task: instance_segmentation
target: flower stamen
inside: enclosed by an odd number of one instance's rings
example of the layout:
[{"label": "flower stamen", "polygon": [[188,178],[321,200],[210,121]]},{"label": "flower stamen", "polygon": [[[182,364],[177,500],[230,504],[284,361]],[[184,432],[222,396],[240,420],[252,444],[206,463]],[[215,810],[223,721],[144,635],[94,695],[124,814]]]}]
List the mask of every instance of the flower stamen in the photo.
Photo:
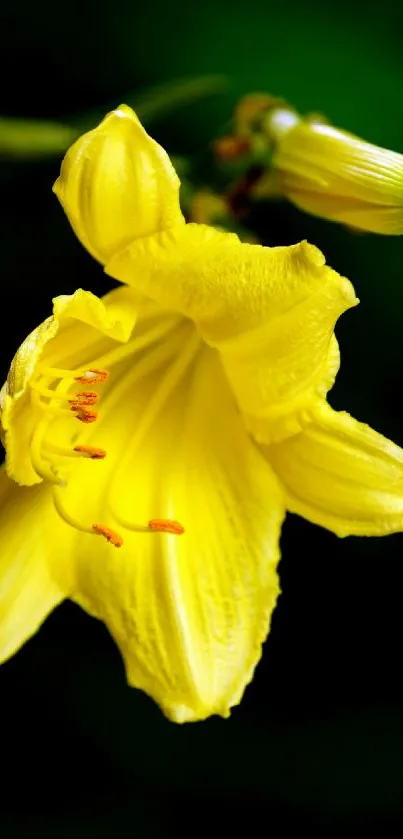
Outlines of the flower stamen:
[{"label": "flower stamen", "polygon": [[150,532],[168,533],[175,535],[181,535],[185,532],[185,528],[183,526],[180,522],[174,520],[164,519],[151,519],[148,523],[148,527]]},{"label": "flower stamen", "polygon": [[[66,524],[81,532],[93,535],[102,535],[113,547],[122,547],[123,539],[121,534],[104,523],[84,524],[76,519],[65,506],[69,496],[62,494],[68,482],[58,474],[58,459],[80,457],[102,461],[106,456],[106,450],[94,446],[78,443],[73,448],[58,446],[47,440],[49,427],[56,417],[72,415],[84,424],[93,423],[98,415],[92,407],[98,403],[100,396],[95,390],[76,391],[73,395],[70,390],[74,382],[86,385],[100,384],[106,381],[109,374],[104,368],[104,361],[120,360],[131,352],[127,346],[117,348],[96,361],[93,367],[72,370],[44,367],[37,368],[38,374],[31,383],[31,396],[33,403],[43,411],[43,417],[36,427],[31,444],[32,461],[35,470],[43,479],[51,482],[53,486],[52,492],[56,511]],[[164,378],[162,393],[160,387],[157,399],[152,399],[152,417],[161,409],[169,393],[194,360],[200,346],[200,338],[196,334],[187,344],[185,352],[176,357],[172,369]],[[175,520],[154,518],[142,525],[127,521],[111,512],[117,524],[134,533],[160,533],[178,535],[184,534],[184,526]],[[166,346],[157,340],[156,346],[133,367],[129,379],[134,382],[166,361]],[[107,395],[108,404],[118,402],[129,384],[127,375]],[[175,358],[176,344],[180,345],[184,339],[183,330],[178,330],[170,351]],[[149,423],[141,421],[135,437],[142,437]],[[141,335],[134,344],[141,346],[149,343]],[[154,337],[161,338],[161,326]],[[64,401],[66,407],[61,407]]]},{"label": "flower stamen", "polygon": [[100,397],[98,393],[94,391],[82,391],[76,393],[74,399],[68,400],[69,404],[72,409],[79,408],[83,406],[92,406],[98,403]]},{"label": "flower stamen", "polygon": [[75,417],[80,421],[86,424],[90,423],[95,422],[98,416],[97,412],[88,410],[80,407],[72,407],[71,410],[75,412]]},{"label": "flower stamen", "polygon": [[102,449],[91,446],[83,445],[75,446],[73,451],[78,454],[85,457],[89,457],[91,459],[104,459],[106,456],[106,451]]},{"label": "flower stamen", "polygon": [[59,476],[56,469],[46,458],[46,447],[44,450],[43,438],[49,424],[49,419],[48,417],[40,422],[34,432],[31,443],[31,459],[33,468],[39,477],[46,481],[54,485],[65,486],[65,480]]},{"label": "flower stamen", "polygon": [[[175,520],[159,518],[152,519],[145,525],[137,524],[126,520],[119,516],[119,518],[116,517],[119,524],[126,529],[137,534],[144,533],[164,533],[178,536],[185,534],[185,528],[181,523]],[[106,534],[102,531],[109,531],[108,527],[101,525],[93,525],[94,530],[97,532],[102,532],[104,536]],[[110,532],[115,533],[115,531]]]},{"label": "flower stamen", "polygon": [[55,368],[39,363],[36,368],[38,374],[53,379],[67,379],[74,380],[82,384],[94,383],[103,383],[107,379],[109,374],[107,370],[95,368],[86,368],[84,367],[73,370],[71,369]]},{"label": "flower stamen", "polygon": [[102,383],[106,381],[109,375],[108,371],[96,368],[92,368],[85,371],[84,375],[79,375],[74,377],[75,381],[85,385],[89,383],[93,384]]},{"label": "flower stamen", "polygon": [[76,519],[66,508],[63,496],[63,490],[58,487],[53,487],[53,498],[56,510],[64,522],[78,531],[92,535],[102,535],[112,544],[116,547],[121,547],[124,541],[117,532],[105,525],[97,524],[90,526],[84,525]]},{"label": "flower stamen", "polygon": [[46,441],[43,445],[46,453],[59,456],[72,458],[85,457],[98,460],[106,458],[107,452],[103,449],[85,445],[78,445],[71,449],[66,447],[62,447]]},{"label": "flower stamen", "polygon": [[104,536],[109,543],[118,548],[123,545],[123,540],[121,536],[117,532],[106,526],[101,524],[93,524],[92,529],[95,534]]},{"label": "flower stamen", "polygon": [[[39,409],[45,413],[50,415],[54,417],[57,416],[62,416],[71,415],[71,408],[58,408],[54,406],[51,402],[44,402],[36,388],[33,384],[30,385],[31,391],[31,400],[34,406]],[[65,399],[68,397],[64,396],[63,397],[55,395],[53,398],[54,400],[59,399]]]},{"label": "flower stamen", "polygon": [[[54,389],[48,386],[52,381],[54,370],[50,368],[44,368],[43,385],[39,377],[30,382],[31,396],[33,404],[44,412],[43,418],[37,423],[31,442],[31,456],[33,468],[42,479],[50,482],[54,485],[65,486],[67,482],[59,476],[57,469],[51,462],[52,455],[57,455],[65,457],[78,456],[85,456],[95,459],[101,459],[106,456],[104,450],[91,447],[76,447],[76,450],[56,446],[44,438],[55,416],[65,416],[73,414],[79,421],[86,424],[94,422],[97,418],[97,413],[90,408],[97,403],[100,397],[96,391],[82,391],[76,392],[74,398],[69,398],[68,391],[74,379],[72,371],[59,371],[67,374],[60,378]],[[55,401],[59,402],[64,400],[68,404],[68,408],[58,408],[53,405]],[[106,371],[102,371],[103,382],[107,375]],[[96,370],[93,375],[98,375],[101,371]],[[43,398],[49,400],[44,403]]]}]

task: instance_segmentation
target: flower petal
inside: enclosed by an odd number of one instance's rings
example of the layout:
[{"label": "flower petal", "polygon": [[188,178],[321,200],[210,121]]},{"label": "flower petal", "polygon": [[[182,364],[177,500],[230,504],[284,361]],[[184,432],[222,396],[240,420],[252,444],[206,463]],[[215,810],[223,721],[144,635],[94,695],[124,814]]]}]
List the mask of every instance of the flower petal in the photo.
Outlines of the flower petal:
[{"label": "flower petal", "polygon": [[27,639],[33,635],[54,607],[64,599],[63,592],[53,577],[50,568],[50,561],[53,533],[53,544],[56,549],[54,534],[54,519],[47,530],[46,523],[51,515],[51,499],[49,491],[43,487],[21,489],[8,478],[2,468],[0,472],[0,661],[4,661],[17,651]]},{"label": "flower petal", "polygon": [[333,411],[326,403],[316,408],[313,421],[303,432],[282,443],[268,447],[265,451],[268,459],[284,486],[289,510],[331,530],[339,536],[355,535],[368,536],[389,534],[403,529],[403,450],[368,426],[357,421],[346,413]]},{"label": "flower petal", "polygon": [[309,411],[314,398],[324,395],[333,383],[339,361],[333,330],[339,314],[358,302],[350,283],[326,266],[321,252],[305,242],[291,247],[269,248],[241,243],[235,235],[220,233],[208,227],[190,224],[134,243],[112,259],[106,268],[107,273],[119,280],[132,285],[150,297],[181,312],[195,321],[207,343],[219,350],[225,371],[248,428],[260,442],[267,442],[284,437],[300,429],[309,418]]},{"label": "flower petal", "polygon": [[[93,537],[83,537],[77,559],[76,601],[106,622],[122,652],[129,682],[152,696],[170,718],[178,722],[202,719],[214,713],[228,716],[230,708],[238,703],[259,659],[279,590],[276,569],[279,557],[278,540],[284,509],[281,492],[269,466],[248,438],[236,410],[215,352],[204,347],[171,389],[166,386],[169,368],[163,376],[160,371],[128,386],[127,398],[122,398],[120,416],[127,435],[117,440],[118,424],[111,433],[106,447],[120,453],[120,465],[104,497],[104,512],[134,522],[146,522],[153,517],[181,520],[186,529],[183,536],[122,532],[125,542],[118,552]],[[174,362],[180,365],[187,350],[186,343]],[[79,483],[75,504],[82,505]],[[105,434],[109,423],[105,412]]]},{"label": "flower petal", "polygon": [[402,206],[387,206],[380,204],[368,204],[355,199],[329,195],[325,193],[303,190],[301,181],[298,189],[291,186],[283,187],[290,201],[302,210],[306,212],[351,226],[364,231],[387,235],[401,235],[403,231],[403,195],[402,199]]},{"label": "flower petal", "polygon": [[79,138],[66,153],[61,169],[61,173],[54,186],[54,190],[62,205],[76,234],[86,249],[102,263],[136,237],[150,235],[160,229],[184,222],[179,205],[179,179],[165,151],[145,131],[133,110],[124,104],[106,116],[99,126]]},{"label": "flower petal", "polygon": [[40,409],[32,404],[29,385],[36,372],[38,363],[51,367],[82,366],[111,346],[112,340],[125,343],[131,335],[137,315],[137,296],[133,290],[120,288],[113,291],[102,300],[90,293],[80,289],[71,295],[63,295],[53,299],[53,316],[48,318],[29,335],[19,348],[12,361],[7,380],[0,393],[0,408],[1,430],[6,451],[6,473],[20,484],[31,485],[41,480],[33,468],[30,456],[31,441],[35,428],[43,415]]}]

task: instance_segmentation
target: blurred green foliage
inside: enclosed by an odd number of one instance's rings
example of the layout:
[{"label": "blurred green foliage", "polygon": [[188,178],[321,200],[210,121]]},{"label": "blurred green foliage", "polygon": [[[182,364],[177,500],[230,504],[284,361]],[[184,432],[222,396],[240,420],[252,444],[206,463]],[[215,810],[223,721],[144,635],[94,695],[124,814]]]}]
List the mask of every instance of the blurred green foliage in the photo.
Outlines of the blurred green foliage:
[{"label": "blurred green foliage", "polygon": [[[0,807],[0,828],[3,839],[43,837],[111,837],[188,836],[194,832],[222,833],[310,831],[311,835],[361,835],[370,825],[386,836],[392,822],[403,825],[403,694],[399,670],[403,637],[402,586],[402,536],[344,541],[290,516],[283,533],[280,571],[283,591],[260,666],[243,702],[229,721],[214,720],[181,728],[168,723],[146,697],[126,687],[118,653],[104,628],[68,604],[59,609],[23,651],[0,670],[3,723],[2,759],[6,774]],[[135,4],[130,0],[97,3],[71,0],[62,15],[58,4],[18,0],[3,11],[3,61],[2,112],[5,117],[68,122],[70,116],[99,111],[121,101],[125,92],[183,77],[213,74],[228,76],[233,87],[224,94],[187,105],[153,124],[153,135],[175,155],[203,154],[212,137],[223,129],[240,94],[262,89],[285,97],[302,111],[323,111],[334,124],[403,153],[402,8],[391,0],[349,3],[289,0],[285,3],[220,1]],[[403,240],[352,234],[338,226],[303,215],[284,203],[256,208],[252,224],[266,244],[286,244],[306,238],[321,247],[331,265],[354,281],[361,307],[343,316],[337,330],[342,350],[342,368],[330,400],[403,444],[400,398],[402,376]],[[102,294],[111,284],[76,241],[50,189],[60,164],[44,160],[23,164],[10,161],[2,166],[2,374],[23,336],[49,313],[51,296],[83,287]]]},{"label": "blurred green foliage", "polygon": [[[109,106],[88,111],[83,114],[73,115],[64,123],[47,120],[0,117],[0,160],[16,159],[22,161],[64,154],[77,137],[96,126],[103,118],[106,112],[116,107],[116,101]],[[227,84],[223,76],[208,76],[168,82],[142,91],[129,92],[121,96],[122,102],[134,108],[140,120],[147,125],[182,107],[212,94],[216,94],[224,91]]]}]

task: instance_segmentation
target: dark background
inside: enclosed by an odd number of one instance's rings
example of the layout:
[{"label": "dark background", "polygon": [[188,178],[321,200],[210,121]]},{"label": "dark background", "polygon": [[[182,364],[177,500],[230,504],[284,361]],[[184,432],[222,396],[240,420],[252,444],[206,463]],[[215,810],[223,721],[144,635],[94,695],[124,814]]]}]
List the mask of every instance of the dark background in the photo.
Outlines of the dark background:
[{"label": "dark background", "polygon": [[[0,669],[1,750],[0,833],[4,839],[178,836],[242,834],[275,836],[294,831],[316,835],[364,835],[371,826],[380,835],[394,834],[403,824],[403,689],[401,685],[403,537],[342,540],[290,515],[283,532],[280,572],[283,592],[254,682],[231,718],[178,727],[166,721],[147,696],[126,687],[119,654],[103,626],[69,603],[60,608],[18,655]],[[402,14],[394,0],[367,4],[210,0],[195,4],[180,0],[147,2],[70,0],[66,5],[18,0],[2,14],[1,109],[4,115],[63,119],[120,102],[126,92],[188,74],[225,73],[232,84],[227,93],[190,106],[153,126],[153,134],[174,154],[201,151],[228,118],[238,95],[260,89],[284,96],[302,110],[323,110],[335,124],[403,153]],[[258,210],[254,223],[267,244],[288,244],[306,237],[321,248],[332,266],[352,279],[362,306],[344,315],[336,331],[342,347],[342,368],[330,400],[402,444],[402,239],[351,234],[333,224],[312,219],[285,205]],[[5,377],[11,356],[26,333],[50,313],[50,298],[80,286],[102,294],[111,284],[76,241],[51,190],[60,160],[32,163],[3,163],[1,167],[1,373]]]}]

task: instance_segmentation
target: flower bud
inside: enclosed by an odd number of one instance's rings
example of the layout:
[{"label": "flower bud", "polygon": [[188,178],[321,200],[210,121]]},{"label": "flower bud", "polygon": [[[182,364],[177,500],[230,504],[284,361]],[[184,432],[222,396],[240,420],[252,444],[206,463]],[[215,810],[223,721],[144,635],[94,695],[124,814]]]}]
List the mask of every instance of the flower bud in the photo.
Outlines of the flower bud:
[{"label": "flower bud", "polygon": [[150,235],[184,222],[179,205],[179,180],[166,152],[147,133],[132,110],[127,105],[123,105],[105,117],[98,127],[82,136],[71,146],[63,161],[60,175],[53,188],[63,207],[76,234],[88,251],[98,260],[104,264],[115,254],[135,239]]},{"label": "flower bud", "polygon": [[273,165],[282,193],[302,210],[363,230],[383,234],[395,235],[403,233],[403,155],[372,145],[351,134],[328,125],[318,117],[303,119],[290,108],[282,107],[268,113],[264,129],[274,142]]}]

